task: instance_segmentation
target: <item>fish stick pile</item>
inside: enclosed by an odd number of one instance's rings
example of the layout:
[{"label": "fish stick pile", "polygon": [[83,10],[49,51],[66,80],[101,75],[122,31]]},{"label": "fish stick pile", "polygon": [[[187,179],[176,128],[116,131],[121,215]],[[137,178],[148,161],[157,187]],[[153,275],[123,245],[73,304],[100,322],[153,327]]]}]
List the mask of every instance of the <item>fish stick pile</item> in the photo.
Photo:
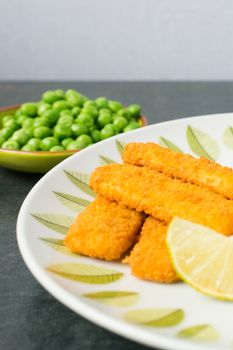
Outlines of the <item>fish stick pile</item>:
[{"label": "fish stick pile", "polygon": [[93,257],[108,260],[120,260],[124,263],[128,263],[131,268],[132,274],[143,279],[165,283],[171,283],[180,280],[173,268],[166,244],[166,235],[169,222],[176,216],[211,228],[222,234],[228,236],[233,234],[233,181],[233,170],[203,158],[198,159],[191,156],[174,152],[152,143],[131,143],[126,145],[122,157],[124,164],[112,164],[96,168],[90,179],[90,186],[98,195],[95,201],[91,204],[76,218],[76,222],[71,226],[65,240],[65,244],[71,251]]}]

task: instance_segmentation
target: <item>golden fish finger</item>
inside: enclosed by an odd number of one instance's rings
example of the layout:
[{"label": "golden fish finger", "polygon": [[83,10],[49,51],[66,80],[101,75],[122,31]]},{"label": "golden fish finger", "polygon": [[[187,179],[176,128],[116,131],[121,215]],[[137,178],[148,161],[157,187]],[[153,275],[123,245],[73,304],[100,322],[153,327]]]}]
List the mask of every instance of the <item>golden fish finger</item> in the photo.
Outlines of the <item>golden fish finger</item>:
[{"label": "golden fish finger", "polygon": [[120,258],[123,253],[132,245],[144,221],[144,215],[142,214],[99,196],[79,215],[78,215],[74,224],[70,228],[65,239],[64,243],[71,251],[92,257],[108,260],[112,260]]},{"label": "golden fish finger", "polygon": [[175,216],[197,223],[207,226],[217,231],[226,235],[231,235],[233,232],[233,201],[228,200],[222,196],[217,194],[206,188],[183,182],[147,168],[124,164],[112,164],[106,166],[97,168],[91,175],[90,184],[94,191],[103,196],[109,199],[125,205],[140,212],[142,211],[160,220],[168,223]]},{"label": "golden fish finger", "polygon": [[130,254],[123,262],[128,262],[132,270],[132,274],[140,278],[163,283],[170,283],[178,281],[179,279],[172,265],[168,249],[166,243],[167,226],[166,224],[151,217],[148,217],[145,222],[143,226],[139,237],[139,241],[134,247]]},{"label": "golden fish finger", "polygon": [[159,171],[163,173],[190,183],[207,187],[215,192],[223,195],[233,200],[233,169],[226,167],[204,158],[197,159],[190,155],[177,153],[173,151],[160,146],[154,143],[130,143],[125,146],[122,157],[124,162],[132,165],[143,166]]}]

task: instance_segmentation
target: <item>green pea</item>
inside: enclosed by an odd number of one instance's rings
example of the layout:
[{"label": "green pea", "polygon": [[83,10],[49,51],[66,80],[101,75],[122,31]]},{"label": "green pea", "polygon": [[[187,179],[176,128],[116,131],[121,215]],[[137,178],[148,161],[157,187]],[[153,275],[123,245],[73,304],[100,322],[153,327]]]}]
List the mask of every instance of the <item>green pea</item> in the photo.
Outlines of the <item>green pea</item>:
[{"label": "green pea", "polygon": [[115,132],[113,124],[109,124],[105,125],[103,129],[102,128],[100,132],[101,136],[102,141],[103,140],[112,136],[116,133]]},{"label": "green pea", "polygon": [[23,121],[22,126],[22,128],[27,129],[25,128],[29,128],[35,125],[34,124],[35,119],[31,118],[27,118]]},{"label": "green pea", "polygon": [[99,113],[97,108],[92,106],[85,106],[87,107],[83,107],[82,112],[82,113],[86,113],[90,115],[95,118],[97,117]]},{"label": "green pea", "polygon": [[89,131],[87,127],[84,123],[79,123],[71,125],[71,127],[72,133],[74,137],[77,137],[83,134],[87,134]]},{"label": "green pea", "polygon": [[60,94],[58,94],[54,91],[47,91],[42,94],[42,101],[49,104],[53,104],[54,102],[59,100],[61,99],[59,95]]},{"label": "green pea", "polygon": [[19,125],[14,119],[10,119],[4,123],[4,127],[9,127],[15,130],[19,129]]},{"label": "green pea", "polygon": [[40,126],[47,126],[47,127],[49,126],[47,120],[42,116],[40,117],[38,117],[34,119],[34,123],[33,124],[34,128],[36,128]]},{"label": "green pea", "polygon": [[73,123],[73,117],[69,115],[65,115],[61,116],[58,120],[57,125],[65,125],[71,127],[71,126]]},{"label": "green pea", "polygon": [[29,117],[23,114],[22,114],[18,116],[16,120],[19,125],[22,125],[24,121],[25,120]]},{"label": "green pea", "polygon": [[66,101],[62,100],[58,101],[57,101],[53,103],[52,107],[60,112],[64,110],[65,110],[69,109],[69,105]]},{"label": "green pea", "polygon": [[70,94],[77,94],[85,97],[86,100],[88,100],[88,98],[80,93],[80,92],[74,89],[68,89],[66,92],[66,96]]},{"label": "green pea", "polygon": [[0,138],[0,148],[1,146],[5,141],[5,140],[1,135]]},{"label": "green pea", "polygon": [[39,107],[38,105],[38,110],[37,112],[39,116],[43,115],[45,112],[46,111],[51,108],[51,105],[47,103],[43,102],[40,102]]},{"label": "green pea", "polygon": [[22,147],[21,149],[22,151],[26,151],[30,152],[37,151],[37,150],[34,146],[27,143],[27,144]]},{"label": "green pea", "polygon": [[7,140],[9,141],[5,141],[2,145],[3,150],[4,149],[13,150],[19,150],[20,147],[18,142],[14,140]]},{"label": "green pea", "polygon": [[6,127],[0,130],[0,137],[1,137],[5,140],[6,140],[14,133],[15,129],[11,127]]},{"label": "green pea", "polygon": [[34,136],[34,127],[32,126],[29,128],[23,129],[30,139],[31,138]]},{"label": "green pea", "polygon": [[66,149],[69,143],[73,142],[74,140],[75,139],[68,137],[70,138],[66,138],[61,141],[62,146]]},{"label": "green pea", "polygon": [[130,124],[132,122],[136,122],[140,124],[141,126],[140,122],[141,123],[140,119],[131,117],[129,120]]},{"label": "green pea", "polygon": [[69,89],[65,92],[65,96],[66,98],[71,95],[81,95],[79,92],[73,89]]},{"label": "green pea", "polygon": [[56,146],[51,147],[49,151],[52,152],[57,152],[64,151],[64,148],[61,146],[58,145]]},{"label": "green pea", "polygon": [[82,123],[86,124],[87,127],[91,127],[94,126],[95,122],[94,117],[88,113],[86,112],[87,113],[82,112],[76,119],[77,124],[78,123]]},{"label": "green pea", "polygon": [[40,148],[41,139],[37,138],[33,138],[29,139],[29,140],[27,144],[28,145],[32,146],[32,148],[36,149],[34,150],[39,150]]},{"label": "green pea", "polygon": [[135,104],[128,106],[128,108],[127,109],[130,114],[130,116],[136,118],[140,117],[141,113],[141,109],[140,105],[136,104]]},{"label": "green pea", "polygon": [[78,142],[77,140],[76,143],[77,150],[80,150],[87,147],[87,145],[86,145],[80,141]]},{"label": "green pea", "polygon": [[21,146],[25,145],[29,139],[29,137],[27,133],[26,133],[24,129],[20,129],[16,131],[15,131],[12,136],[11,139],[15,141]]},{"label": "green pea", "polygon": [[117,115],[123,117],[127,119],[130,119],[131,116],[128,110],[126,109],[121,109],[117,111]]},{"label": "green pea", "polygon": [[51,129],[49,127],[45,126],[39,126],[34,129],[33,135],[35,138],[39,138],[42,139],[51,135]]},{"label": "green pea", "polygon": [[95,124],[89,127],[88,128],[88,133],[89,135],[92,131],[97,129],[97,126]]},{"label": "green pea", "polygon": [[22,113],[20,109],[20,108],[16,110],[14,114],[14,115],[17,119]]},{"label": "green pea", "polygon": [[72,131],[70,126],[66,125],[61,125],[57,124],[54,129],[54,136],[59,140],[63,140],[61,139],[67,138],[72,136]]},{"label": "green pea", "polygon": [[110,111],[108,110],[100,110],[100,113],[97,120],[98,122],[98,126],[99,124],[101,128],[102,127],[110,123],[111,123],[112,119],[112,116]]},{"label": "green pea", "polygon": [[108,106],[108,102],[107,98],[103,97],[100,97],[95,100],[96,104],[99,108],[107,108]]},{"label": "green pea", "polygon": [[81,95],[82,99],[82,106],[83,106],[85,102],[89,100],[87,96],[83,95]]},{"label": "green pea", "polygon": [[101,108],[99,111],[100,116],[102,114],[108,114],[112,115],[112,113],[109,109],[105,108]]},{"label": "green pea", "polygon": [[76,91],[72,89],[68,89],[70,90],[67,90],[65,97],[66,95],[66,101],[68,102],[70,106],[75,107],[73,106],[77,106],[81,107],[82,106],[84,102],[83,103],[82,95]]},{"label": "green pea", "polygon": [[130,122],[123,130],[123,132],[127,132],[138,128],[140,127],[140,124],[138,122],[134,121]]},{"label": "green pea", "polygon": [[83,104],[83,108],[90,108],[88,107],[95,108],[96,110],[97,106],[96,104],[95,101],[89,100],[87,101]]},{"label": "green pea", "polygon": [[81,112],[81,108],[77,106],[75,107],[73,107],[71,111],[73,117],[77,117]]},{"label": "green pea", "polygon": [[4,127],[6,123],[11,120],[15,120],[15,117],[12,115],[6,115],[2,117],[2,124]]},{"label": "green pea", "polygon": [[35,103],[27,102],[29,103],[25,103],[21,105],[20,109],[22,114],[26,115],[30,117],[35,117],[37,114],[37,105]]},{"label": "green pea", "polygon": [[49,109],[45,111],[42,117],[43,117],[46,122],[47,122],[49,126],[51,126],[55,125],[59,117],[59,111],[55,109]]},{"label": "green pea", "polygon": [[65,98],[65,94],[64,90],[60,89],[56,89],[54,92],[59,99],[64,99]]},{"label": "green pea", "polygon": [[66,148],[66,150],[79,150],[80,148],[79,149],[78,145],[76,141],[72,141],[74,142],[69,143]]},{"label": "green pea", "polygon": [[25,128],[24,130],[26,134],[27,134],[29,138],[32,138],[34,134],[34,127],[27,127],[29,128]]},{"label": "green pea", "polygon": [[95,129],[96,130],[92,130],[91,132],[91,136],[95,143],[96,142],[97,142],[101,140],[101,135],[100,131]]},{"label": "green pea", "polygon": [[123,108],[123,106],[120,102],[116,101],[114,101],[110,100],[108,104],[109,108],[114,112],[116,112],[121,109]]},{"label": "green pea", "polygon": [[[91,144],[92,143],[88,143],[88,145],[84,140],[84,142],[81,140],[76,140],[75,143],[76,150],[80,150],[84,148],[85,148]],[[68,145],[69,149],[71,146],[72,145]],[[82,134],[81,136],[83,136]]]},{"label": "green pea", "polygon": [[59,143],[57,139],[55,137],[51,136],[49,137],[44,138],[41,140],[40,147],[42,151],[48,151],[53,147],[58,145]]},{"label": "green pea", "polygon": [[68,109],[64,110],[60,112],[60,117],[65,116],[63,115],[68,115],[72,117],[73,117],[72,111]]},{"label": "green pea", "polygon": [[123,117],[119,116],[115,118],[114,119],[113,124],[115,128],[115,129],[117,132],[121,132],[128,123],[127,119]]},{"label": "green pea", "polygon": [[83,98],[81,97],[83,96],[72,96],[72,97],[70,96],[67,100],[67,101],[71,107],[77,106],[78,107],[82,107],[84,102]]},{"label": "green pea", "polygon": [[80,148],[83,148],[93,143],[93,142],[92,138],[88,135],[87,134],[83,134],[79,136],[76,140],[77,144],[83,146]]}]

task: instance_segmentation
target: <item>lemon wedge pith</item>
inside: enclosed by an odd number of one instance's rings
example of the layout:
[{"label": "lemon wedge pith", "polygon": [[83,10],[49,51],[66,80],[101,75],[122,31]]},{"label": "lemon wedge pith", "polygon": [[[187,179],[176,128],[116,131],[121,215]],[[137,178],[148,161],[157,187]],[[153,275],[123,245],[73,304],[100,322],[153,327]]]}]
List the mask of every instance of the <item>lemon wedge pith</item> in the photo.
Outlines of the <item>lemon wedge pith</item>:
[{"label": "lemon wedge pith", "polygon": [[184,220],[177,217],[173,219],[168,228],[167,237],[167,244],[175,270],[180,277],[194,288],[203,294],[224,300],[233,300],[233,242],[232,238],[222,235],[207,227]]}]

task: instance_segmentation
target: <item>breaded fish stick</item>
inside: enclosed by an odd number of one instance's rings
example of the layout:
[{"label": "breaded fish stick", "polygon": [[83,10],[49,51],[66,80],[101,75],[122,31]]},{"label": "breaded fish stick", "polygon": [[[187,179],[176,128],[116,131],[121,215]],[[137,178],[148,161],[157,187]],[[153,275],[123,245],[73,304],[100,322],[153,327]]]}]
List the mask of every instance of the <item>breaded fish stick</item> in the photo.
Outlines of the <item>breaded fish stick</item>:
[{"label": "breaded fish stick", "polygon": [[79,253],[92,257],[108,260],[112,260],[120,258],[123,253],[134,243],[136,236],[139,232],[144,220],[144,215],[142,214],[99,196],[79,215],[77,217],[75,223],[71,226],[65,239],[64,243],[72,252]]},{"label": "breaded fish stick", "polygon": [[140,278],[163,283],[170,283],[178,281],[179,279],[172,265],[168,249],[166,244],[167,226],[166,224],[151,217],[148,217],[145,222],[143,226],[139,237],[139,241],[134,247],[130,254],[123,262],[129,263],[132,271],[132,274]]},{"label": "breaded fish stick", "polygon": [[226,167],[224,167],[216,163],[205,158],[201,158],[197,159],[190,155],[177,153],[173,151],[160,146],[154,143],[130,143],[125,146],[122,158],[125,163],[140,166],[144,166],[182,180],[185,182],[189,182],[197,185],[201,185],[207,187],[215,192],[223,195],[228,198],[233,199],[233,169]]},{"label": "breaded fish stick", "polygon": [[223,234],[228,235],[233,234],[233,201],[228,200],[222,196],[217,194],[206,188],[183,182],[147,168],[124,164],[112,164],[98,168],[92,173],[90,181],[91,186],[95,192],[109,199],[125,205],[140,212],[142,211],[158,219],[167,223],[175,216],[197,223],[207,226]]}]

